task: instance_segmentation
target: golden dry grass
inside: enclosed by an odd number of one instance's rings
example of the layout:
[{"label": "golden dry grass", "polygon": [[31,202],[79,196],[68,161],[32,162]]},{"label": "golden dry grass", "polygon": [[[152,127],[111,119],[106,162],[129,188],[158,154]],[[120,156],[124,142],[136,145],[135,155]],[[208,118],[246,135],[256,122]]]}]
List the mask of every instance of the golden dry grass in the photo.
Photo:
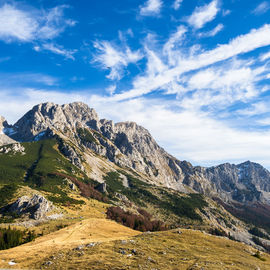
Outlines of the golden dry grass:
[{"label": "golden dry grass", "polygon": [[[16,268],[23,269],[21,268],[32,269],[35,264],[45,259],[45,257],[50,256],[64,250],[69,250],[79,245],[91,242],[103,242],[127,238],[139,234],[139,232],[135,231],[109,220],[94,218],[90,218],[81,221],[60,230],[36,239],[32,242],[7,250],[0,251],[0,268]],[[7,264],[12,260],[16,261],[16,265],[10,266]]]},{"label": "golden dry grass", "polygon": [[[246,245],[220,237],[211,236],[198,231],[188,230],[183,230],[181,234],[171,231],[155,233],[145,233],[137,236],[125,242],[121,241],[112,241],[101,243],[93,247],[86,247],[82,250],[72,250],[65,252],[55,253],[55,257],[48,257],[41,263],[34,265],[38,268],[59,269],[83,269],[100,270],[149,269],[180,270],[184,269],[217,270],[234,269],[253,270],[265,270],[270,269],[270,255],[262,253],[261,255],[265,262],[251,255],[257,251]],[[50,266],[41,264],[47,261],[53,262]]]}]

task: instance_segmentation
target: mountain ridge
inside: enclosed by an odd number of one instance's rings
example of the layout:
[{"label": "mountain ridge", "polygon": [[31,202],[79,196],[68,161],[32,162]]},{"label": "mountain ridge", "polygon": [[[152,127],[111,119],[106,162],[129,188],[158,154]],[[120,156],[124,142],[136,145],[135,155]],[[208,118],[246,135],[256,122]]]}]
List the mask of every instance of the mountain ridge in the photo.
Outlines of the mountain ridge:
[{"label": "mountain ridge", "polygon": [[[234,164],[226,163],[210,167],[193,166],[189,161],[180,161],[168,153],[157,144],[147,129],[138,125],[134,122],[123,122],[115,123],[111,120],[103,119],[99,119],[98,115],[95,110],[81,102],[75,102],[68,104],[60,105],[49,102],[39,104],[35,106],[17,121],[14,125],[10,126],[1,118],[2,126],[9,127],[3,135],[6,139],[11,138],[6,142],[39,140],[42,138],[57,136],[67,139],[76,146],[90,149],[99,155],[106,157],[112,162],[123,167],[127,167],[143,174],[154,183],[158,184],[184,192],[189,192],[190,188],[196,192],[202,193],[213,197],[217,196],[226,202],[236,201],[241,203],[248,204],[255,202],[270,203],[270,172],[260,165],[252,162],[247,161],[236,165]],[[64,152],[68,153],[72,153],[72,158],[82,170],[83,166],[74,147],[66,144]]]}]

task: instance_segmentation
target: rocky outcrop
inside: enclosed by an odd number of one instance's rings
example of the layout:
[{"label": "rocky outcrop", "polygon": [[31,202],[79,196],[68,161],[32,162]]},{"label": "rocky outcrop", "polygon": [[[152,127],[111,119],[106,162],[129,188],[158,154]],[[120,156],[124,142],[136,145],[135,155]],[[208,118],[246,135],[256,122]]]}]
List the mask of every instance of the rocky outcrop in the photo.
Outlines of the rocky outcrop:
[{"label": "rocky outcrop", "polygon": [[10,145],[4,146],[1,148],[0,149],[0,153],[7,154],[9,153],[16,154],[16,153],[25,154],[25,150],[24,146],[23,146],[19,143],[14,143]]},{"label": "rocky outcrop", "polygon": [[7,122],[4,117],[0,116],[0,146],[10,144],[15,142],[14,140],[9,137],[9,136],[5,134],[6,132],[7,130],[8,132],[9,126]]},{"label": "rocky outcrop", "polygon": [[77,167],[83,171],[84,171],[84,166],[82,164],[81,158],[79,156],[74,149],[74,148],[67,144],[63,143],[62,143],[59,148],[63,155],[67,157],[73,165],[77,166]]},{"label": "rocky outcrop", "polygon": [[27,215],[31,218],[35,219],[36,220],[44,219],[45,218],[47,213],[52,210],[52,203],[47,200],[42,196],[35,194],[33,197],[23,196],[10,205],[5,209],[6,212],[10,212],[15,213],[21,215]]}]

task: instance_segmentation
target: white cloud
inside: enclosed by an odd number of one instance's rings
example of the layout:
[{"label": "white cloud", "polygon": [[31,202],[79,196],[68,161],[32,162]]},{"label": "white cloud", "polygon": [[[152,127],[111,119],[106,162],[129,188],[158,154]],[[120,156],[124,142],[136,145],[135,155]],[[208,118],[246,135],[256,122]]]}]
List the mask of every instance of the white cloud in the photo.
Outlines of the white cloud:
[{"label": "white cloud", "polygon": [[181,4],[183,1],[184,0],[175,0],[173,6],[174,9],[177,10],[180,8]]},{"label": "white cloud", "polygon": [[6,42],[18,41],[25,42],[31,42],[37,40],[46,40],[54,38],[64,31],[66,27],[70,26],[74,26],[76,22],[72,20],[64,18],[63,10],[67,7],[63,5],[55,7],[43,13],[32,8],[30,8],[27,10],[21,9],[14,5],[4,4],[0,9],[0,39]]},{"label": "white cloud", "polygon": [[48,11],[48,13],[43,16],[40,20],[40,26],[38,30],[37,36],[42,39],[52,39],[56,37],[66,29],[66,27],[71,27],[75,25],[77,23],[73,20],[64,18],[64,9],[68,7],[69,6],[61,5],[63,6],[59,6],[55,7]]},{"label": "white cloud", "polygon": [[2,87],[5,86],[14,86],[14,85],[18,86],[27,85],[39,84],[49,86],[57,85],[59,80],[55,77],[40,73],[30,73],[26,72],[18,73],[14,72],[12,73],[0,72],[0,84]]},{"label": "white cloud", "polygon": [[270,51],[261,55],[260,56],[260,60],[263,61],[268,60],[270,57]]},{"label": "white cloud", "polygon": [[110,95],[114,94],[114,93],[116,89],[116,85],[114,84],[112,85],[110,85],[110,86],[106,88],[106,93],[107,91]]},{"label": "white cloud", "polygon": [[180,25],[175,33],[173,33],[163,47],[163,54],[167,56],[169,65],[175,65],[180,57],[180,56],[177,52],[177,48],[179,51],[179,48],[181,45],[184,38],[185,34],[187,31],[186,27]]},{"label": "white cloud", "polygon": [[231,10],[222,10],[222,14],[224,17],[230,14],[231,14]]},{"label": "white cloud", "polygon": [[222,24],[218,24],[215,28],[207,32],[205,32],[199,33],[199,37],[212,37],[214,36],[224,29],[224,25]]},{"label": "white cloud", "polygon": [[259,125],[266,126],[270,126],[270,118],[268,117],[269,118],[264,118],[257,120],[257,122]]},{"label": "white cloud", "polygon": [[193,27],[196,29],[202,28],[205,24],[215,19],[216,16],[219,10],[218,5],[218,0],[213,0],[212,2],[207,5],[205,5],[200,7],[196,7],[196,8],[192,14],[192,15],[187,18],[187,22]]},{"label": "white cloud", "polygon": [[163,4],[161,0],[147,0],[144,5],[140,7],[140,15],[143,16],[155,16],[160,14],[161,8]]},{"label": "white cloud", "polygon": [[[231,58],[254,50],[258,48],[266,46],[270,44],[270,25],[267,24],[260,28],[251,30],[248,34],[239,36],[232,40],[227,44],[219,45],[213,50],[202,52],[200,51],[193,55],[184,57],[181,53],[181,49],[175,52],[176,62],[175,60],[176,65],[169,68],[168,65],[161,60],[162,56],[155,52],[151,52],[148,57],[155,55],[155,61],[154,62],[150,59],[147,66],[146,75],[136,77],[133,82],[133,89],[116,95],[111,98],[118,100],[132,98],[149,93],[150,92],[161,88],[173,82],[183,75],[184,73],[197,70]],[[151,63],[153,62],[153,68],[155,68],[155,63],[159,62],[156,67],[160,69],[160,72],[147,72]]]},{"label": "white cloud", "polygon": [[260,15],[265,13],[270,9],[270,5],[268,1],[264,1],[260,3],[252,12],[253,13],[256,15]]},{"label": "white cloud", "polygon": [[238,110],[237,113],[241,115],[248,116],[253,116],[263,114],[269,112],[269,105],[264,102],[257,102],[259,103],[252,104],[249,107],[249,108]]},{"label": "white cloud", "polygon": [[98,52],[93,58],[93,62],[98,62],[104,70],[110,69],[110,73],[106,77],[112,80],[120,80],[125,67],[127,67],[131,63],[135,63],[139,61],[143,57],[139,51],[132,51],[128,46],[124,46],[124,48],[122,48],[115,46],[111,43],[107,41],[98,41],[94,43],[94,45]]},{"label": "white cloud", "polygon": [[34,39],[36,32],[38,28],[38,22],[27,13],[18,9],[13,6],[5,4],[0,8],[0,39],[1,39],[7,42],[11,42],[14,39],[26,42],[26,41],[30,41]]},{"label": "white cloud", "polygon": [[35,50],[39,52],[40,51],[49,51],[55,54],[61,55],[68,59],[75,60],[74,56],[73,55],[78,51],[76,50],[68,50],[63,47],[62,46],[51,43],[45,43],[40,46],[35,46],[34,49]]}]

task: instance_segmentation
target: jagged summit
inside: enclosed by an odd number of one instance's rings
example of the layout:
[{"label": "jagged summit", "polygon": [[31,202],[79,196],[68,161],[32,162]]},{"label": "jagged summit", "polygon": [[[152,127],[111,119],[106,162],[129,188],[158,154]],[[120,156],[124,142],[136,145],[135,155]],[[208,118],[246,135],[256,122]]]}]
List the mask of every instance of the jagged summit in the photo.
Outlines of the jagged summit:
[{"label": "jagged summit", "polygon": [[21,118],[16,122],[13,128],[17,132],[14,136],[15,139],[21,139],[25,141],[29,141],[33,140],[35,136],[50,129],[55,129],[63,131],[65,128],[74,129],[77,124],[84,125],[88,126],[92,128],[97,128],[97,123],[99,120],[97,114],[95,110],[90,108],[85,104],[81,102],[75,102],[68,104],[60,105],[50,102],[42,103],[35,106]]}]

